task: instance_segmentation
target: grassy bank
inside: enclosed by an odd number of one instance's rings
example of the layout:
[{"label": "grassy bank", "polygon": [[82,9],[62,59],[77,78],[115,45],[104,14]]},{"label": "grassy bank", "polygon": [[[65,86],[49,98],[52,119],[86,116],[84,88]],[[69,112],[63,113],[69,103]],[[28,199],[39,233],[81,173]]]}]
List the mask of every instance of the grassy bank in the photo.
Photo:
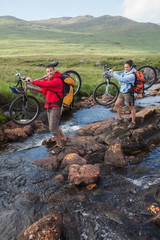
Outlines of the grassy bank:
[{"label": "grassy bank", "polygon": [[[77,71],[80,75],[82,79],[82,85],[79,97],[84,96],[90,96],[93,92],[96,85],[103,81],[101,75],[103,71],[103,64],[106,63],[115,70],[119,70],[123,69],[124,62],[129,59],[133,59],[136,63],[138,67],[147,64],[151,65],[155,67],[160,68],[160,60],[159,56],[137,56],[133,57],[129,56],[120,56],[116,57],[112,56],[86,55],[70,56],[55,55],[53,56],[42,56],[12,57],[6,57],[0,58],[0,111],[2,112],[8,109],[10,103],[17,95],[12,93],[9,87],[11,85],[16,85],[16,79],[15,75],[17,70],[24,76],[30,76],[34,79],[41,77],[45,74],[45,66],[55,60],[59,61],[59,64],[57,68],[61,73],[67,70],[72,70]],[[37,94],[37,97],[43,105],[44,101],[44,98],[41,94]],[[96,62],[100,61],[102,65],[100,66],[96,66]],[[30,93],[35,95],[35,92]]]}]

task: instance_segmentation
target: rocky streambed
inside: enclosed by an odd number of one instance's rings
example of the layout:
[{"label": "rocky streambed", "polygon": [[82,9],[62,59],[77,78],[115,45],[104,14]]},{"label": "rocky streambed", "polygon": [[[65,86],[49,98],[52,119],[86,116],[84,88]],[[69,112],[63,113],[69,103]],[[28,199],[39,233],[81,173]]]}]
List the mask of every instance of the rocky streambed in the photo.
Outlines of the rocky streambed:
[{"label": "rocky streambed", "polygon": [[[1,213],[0,226],[1,238],[5,240],[20,239],[72,239],[76,240],[95,239],[117,239],[123,240],[148,239],[154,240],[160,238],[160,232],[159,228],[160,218],[160,172],[159,168],[160,150],[160,115],[156,107],[152,107],[143,109],[137,113],[136,119],[137,123],[137,129],[127,131],[127,125],[130,120],[129,116],[126,116],[126,121],[123,125],[115,126],[116,118],[113,116],[109,118],[82,126],[76,133],[76,135],[69,134],[69,141],[66,143],[63,151],[53,154],[51,150],[54,150],[54,142],[49,145],[44,145],[37,147],[24,149],[13,151],[4,151],[1,155],[1,173],[0,177],[1,181],[0,202]],[[19,139],[21,142],[23,138],[19,131]],[[16,133],[15,128],[11,128],[12,134]],[[31,126],[36,132],[38,128]],[[35,136],[40,139],[40,133]]]}]

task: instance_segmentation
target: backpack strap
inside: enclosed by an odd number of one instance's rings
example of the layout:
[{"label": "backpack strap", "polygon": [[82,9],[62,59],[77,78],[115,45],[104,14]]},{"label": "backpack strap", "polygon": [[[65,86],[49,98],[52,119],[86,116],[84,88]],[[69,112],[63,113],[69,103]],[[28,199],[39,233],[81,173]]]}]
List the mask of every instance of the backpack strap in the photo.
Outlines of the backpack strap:
[{"label": "backpack strap", "polygon": [[[63,101],[63,97],[61,98],[59,94],[56,92],[55,93],[59,99],[57,102],[48,102],[50,103],[47,102],[45,103],[49,105],[49,108],[51,108],[51,105],[54,104],[59,105],[61,108]],[[63,76],[61,77],[56,77],[62,80],[63,83]]]},{"label": "backpack strap", "polygon": [[[129,84],[131,84],[131,88],[129,89],[128,90],[128,91],[133,99],[133,107],[134,105],[134,87],[132,83]],[[135,78],[135,82],[136,80],[136,76],[135,72],[133,72],[129,74],[134,74]],[[131,102],[129,102],[130,107],[131,106]]]}]

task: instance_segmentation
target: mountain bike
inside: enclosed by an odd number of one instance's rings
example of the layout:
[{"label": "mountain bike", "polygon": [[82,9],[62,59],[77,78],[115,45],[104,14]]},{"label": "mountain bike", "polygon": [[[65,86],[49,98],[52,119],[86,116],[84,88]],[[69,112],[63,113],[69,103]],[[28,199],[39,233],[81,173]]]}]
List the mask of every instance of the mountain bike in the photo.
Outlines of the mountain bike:
[{"label": "mountain bike", "polygon": [[[27,125],[33,122],[38,116],[40,112],[40,106],[39,102],[34,96],[28,95],[27,91],[29,90],[27,89],[32,89],[32,87],[29,87],[25,81],[25,77],[22,77],[20,73],[18,71],[16,75],[17,77],[18,75],[18,82],[16,86],[10,86],[10,90],[11,89],[13,93],[20,94],[22,95],[18,97],[14,100],[12,102],[10,105],[9,110],[9,116],[12,121],[18,125]],[[24,87],[22,86],[23,84],[24,82]]]},{"label": "mountain bike", "polygon": [[[116,101],[117,98],[119,93],[119,89],[117,85],[114,83],[110,81],[111,75],[109,71],[110,69],[105,63],[104,67],[104,71],[105,70],[102,75],[102,77],[106,79],[106,81],[101,83],[98,85],[97,86],[94,91],[93,96],[94,99],[97,104],[105,106],[108,106]],[[146,90],[148,89],[156,82],[157,76],[156,70],[152,66],[148,65],[143,65],[137,69],[137,71],[141,71],[143,73],[144,77],[144,90]],[[123,73],[123,71],[117,71],[117,73]],[[136,67],[136,64],[134,64],[134,67]]]},{"label": "mountain bike", "polygon": [[[37,92],[41,92],[41,90],[28,85],[25,81],[26,77],[22,77],[20,73],[18,71],[16,75],[18,77],[18,81],[16,86],[9,86],[13,93],[14,93],[22,95],[16,98],[16,99],[11,102],[9,109],[9,116],[12,121],[18,125],[27,125],[31,123],[36,120],[40,112],[40,104],[38,100],[33,96],[32,95],[28,95],[28,89],[33,90]],[[78,73],[74,71],[70,70],[69,70],[62,73],[68,75],[72,77],[76,83],[76,87],[74,92],[74,96],[77,95],[80,89],[81,85],[81,79]],[[37,80],[41,80],[45,78],[43,76],[42,78],[36,79]]]},{"label": "mountain bike", "polygon": [[107,106],[115,102],[117,98],[119,93],[119,89],[117,85],[113,82],[110,81],[111,75],[109,71],[110,69],[105,63],[104,68],[104,73],[103,71],[102,76],[105,80],[106,78],[105,82],[100,83],[95,89],[93,95],[93,97],[96,103],[100,105]]}]

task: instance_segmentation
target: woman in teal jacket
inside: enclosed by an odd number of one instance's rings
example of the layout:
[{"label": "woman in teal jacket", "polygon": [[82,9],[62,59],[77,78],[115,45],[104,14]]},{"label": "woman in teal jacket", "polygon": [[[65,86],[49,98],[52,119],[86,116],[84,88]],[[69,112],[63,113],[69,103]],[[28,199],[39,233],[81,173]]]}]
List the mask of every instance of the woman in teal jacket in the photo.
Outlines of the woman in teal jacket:
[{"label": "woman in teal jacket", "polygon": [[124,68],[124,72],[120,75],[118,75],[115,71],[114,73],[112,68],[110,71],[111,75],[116,79],[119,81],[120,87],[120,92],[116,101],[115,105],[118,116],[117,124],[122,123],[124,120],[121,115],[121,105],[125,100],[128,106],[131,111],[132,120],[128,127],[130,129],[132,129],[136,127],[135,119],[136,111],[134,105],[134,96],[129,93],[129,89],[133,87],[135,82],[135,77],[134,72],[136,72],[136,70],[133,66],[133,61],[131,60],[129,60],[125,62]]}]

